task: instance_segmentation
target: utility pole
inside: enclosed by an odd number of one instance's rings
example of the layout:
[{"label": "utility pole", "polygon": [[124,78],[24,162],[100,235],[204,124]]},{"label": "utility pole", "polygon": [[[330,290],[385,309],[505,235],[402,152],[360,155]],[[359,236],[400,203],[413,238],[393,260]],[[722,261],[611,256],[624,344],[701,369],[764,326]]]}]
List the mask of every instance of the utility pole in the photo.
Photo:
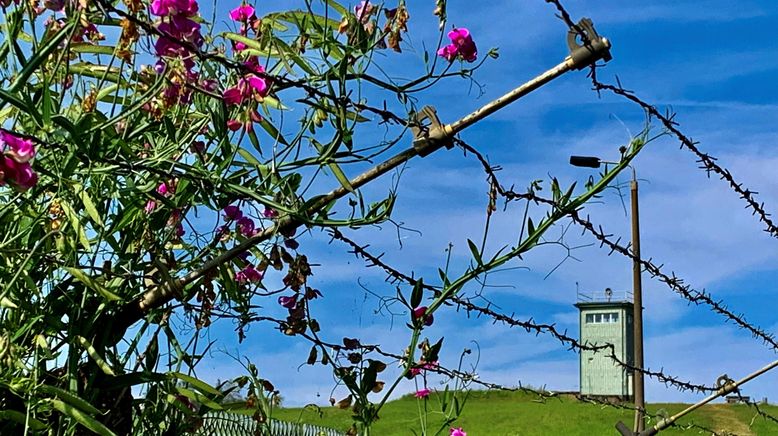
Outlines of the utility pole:
[{"label": "utility pole", "polygon": [[634,366],[639,369],[633,372],[633,392],[636,412],[635,416],[634,429],[637,434],[644,430],[645,423],[644,419],[645,409],[644,386],[644,378],[642,370],[644,366],[643,351],[643,329],[642,316],[643,312],[642,301],[642,286],[640,256],[639,206],[638,199],[638,183],[633,167],[633,177],[630,184],[631,200],[632,239],[633,261],[633,320]]},{"label": "utility pole", "polygon": [[[643,327],[642,316],[643,312],[642,299],[642,287],[640,253],[639,209],[638,194],[638,183],[634,167],[632,167],[632,179],[630,184],[631,198],[631,218],[633,266],[633,365],[636,369],[633,373],[633,392],[635,407],[634,432],[639,433],[645,429],[645,420],[644,375],[642,371],[644,367],[643,350]],[[569,164],[579,167],[599,168],[603,164],[617,164],[617,162],[604,161],[597,157],[587,156],[571,156]]]}]

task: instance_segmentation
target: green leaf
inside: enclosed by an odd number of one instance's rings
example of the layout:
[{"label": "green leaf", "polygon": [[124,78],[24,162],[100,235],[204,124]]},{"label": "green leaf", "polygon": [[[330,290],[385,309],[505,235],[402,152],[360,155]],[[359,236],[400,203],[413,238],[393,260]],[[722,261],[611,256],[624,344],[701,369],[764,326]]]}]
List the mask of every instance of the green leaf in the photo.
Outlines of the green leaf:
[{"label": "green leaf", "polygon": [[259,123],[262,128],[275,140],[283,145],[288,146],[289,144],[288,142],[278,130],[275,126],[264,117],[263,116]]},{"label": "green leaf", "polygon": [[77,408],[58,399],[51,399],[50,402],[53,407],[65,415],[73,419],[78,423],[95,433],[102,436],[117,436],[111,430],[94,418]]},{"label": "green leaf", "polygon": [[188,389],[182,387],[176,386],[175,388],[178,393],[196,402],[206,406],[211,409],[217,410],[221,410],[224,408],[222,406],[204,395],[200,394]]},{"label": "green leaf", "polygon": [[77,408],[91,415],[100,415],[102,412],[85,400],[70,392],[60,388],[44,384],[38,387],[41,391],[51,395],[54,395],[60,399]]},{"label": "green leaf", "polygon": [[483,266],[483,262],[481,256],[481,255],[476,245],[472,240],[468,239],[467,241],[471,252],[474,258],[479,266]]},{"label": "green leaf", "polygon": [[102,285],[90,277],[80,269],[71,267],[65,267],[64,269],[77,280],[84,284],[86,286],[95,291],[105,298],[110,301],[122,301],[121,297],[111,292]]},{"label": "green leaf", "polygon": [[346,176],[337,163],[333,162],[329,162],[328,166],[333,173],[336,178],[343,187],[345,189],[349,192],[353,193],[355,190]]},{"label": "green leaf", "polygon": [[34,55],[30,58],[16,77],[15,81],[11,85],[8,90],[11,93],[15,93],[23,86],[28,83],[29,78],[40,65],[47,60],[50,54],[59,46],[60,42],[70,35],[71,31],[75,25],[75,22],[69,22],[58,30],[50,40],[45,44],[37,48]]},{"label": "green leaf", "polygon": [[198,379],[188,375],[178,372],[169,372],[168,375],[181,380],[193,386],[202,392],[220,396],[221,392],[208,384]]},{"label": "green leaf", "polygon": [[102,228],[105,226],[96,208],[94,203],[83,186],[79,184],[75,184],[76,191],[82,202],[87,213],[93,221],[97,225]]},{"label": "green leaf", "polygon": [[61,205],[64,213],[67,217],[69,222],[73,228],[81,244],[87,251],[91,251],[91,246],[90,242],[82,225],[77,215],[70,204],[66,201],[62,200]]},{"label": "green leaf", "polygon": [[421,303],[423,295],[423,279],[420,278],[415,282],[411,297],[410,303],[412,308],[418,307]]},{"label": "green leaf", "polygon": [[24,413],[18,411],[12,410],[0,410],[0,421],[13,421],[23,426],[28,425],[33,430],[37,431],[46,429],[47,425],[35,418],[29,417]]},{"label": "green leaf", "polygon": [[112,55],[115,51],[115,47],[111,46],[104,46],[85,43],[74,43],[70,45],[70,50],[77,53],[98,54]]},{"label": "green leaf", "polygon": [[115,376],[114,372],[90,342],[86,338],[79,336],[74,337],[78,343],[86,350],[88,354],[95,362],[98,366],[106,375]]}]

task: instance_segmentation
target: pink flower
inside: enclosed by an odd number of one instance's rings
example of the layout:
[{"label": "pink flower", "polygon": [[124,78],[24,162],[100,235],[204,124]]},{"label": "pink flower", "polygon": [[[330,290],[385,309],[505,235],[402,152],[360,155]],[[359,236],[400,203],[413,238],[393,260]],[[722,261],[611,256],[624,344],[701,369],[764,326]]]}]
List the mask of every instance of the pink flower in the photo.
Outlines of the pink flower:
[{"label": "pink flower", "polygon": [[150,5],[151,13],[158,16],[177,15],[179,14],[187,16],[194,16],[198,11],[198,5],[196,0],[153,0]]},{"label": "pink flower", "polygon": [[223,210],[225,219],[229,221],[238,220],[242,218],[243,216],[242,212],[238,206],[232,205],[227,205]]},{"label": "pink flower", "polygon": [[268,87],[266,80],[262,78],[254,76],[251,76],[247,78],[241,78],[235,86],[225,90],[223,95],[226,106],[238,105],[248,100],[258,97],[263,97],[267,95]]},{"label": "pink flower", "polygon": [[438,361],[435,361],[431,362],[427,362],[422,365],[422,368],[426,370],[436,369],[439,365]]},{"label": "pink flower", "polygon": [[255,9],[250,5],[242,5],[230,11],[230,18],[235,21],[243,21],[243,22],[247,21],[253,17],[255,13]]},{"label": "pink flower", "polygon": [[423,320],[423,324],[426,326],[431,326],[434,320],[433,315],[431,314],[426,314],[427,310],[427,306],[421,306],[413,309],[413,317],[414,321]]},{"label": "pink flower", "polygon": [[419,390],[414,394],[416,398],[427,398],[430,394],[431,393],[430,389],[426,388],[424,388]]},{"label": "pink flower", "polygon": [[6,156],[2,156],[0,159],[0,186],[4,185],[7,182],[11,182],[19,191],[25,191],[36,184],[38,180],[38,176],[32,169],[29,162],[23,162],[21,163],[10,157]]},{"label": "pink flower", "polygon": [[277,213],[279,212],[274,209],[270,208],[265,208],[265,210],[263,212],[263,216],[266,218],[274,218],[278,217],[279,214]]},{"label": "pink flower", "polygon": [[203,38],[200,32],[201,28],[200,24],[188,18],[177,15],[168,20],[158,25],[158,30],[164,34],[169,34],[171,37],[160,37],[155,44],[155,51],[158,56],[177,57],[190,57],[191,53],[187,48],[177,42],[177,40],[185,41],[195,46],[199,47],[203,42]]},{"label": "pink flower", "polygon": [[243,236],[248,237],[253,236],[254,232],[255,225],[252,219],[248,217],[244,216],[237,220],[237,229]]},{"label": "pink flower", "polygon": [[243,127],[244,123],[238,120],[234,119],[231,119],[227,121],[226,125],[229,130],[234,132],[241,129]]},{"label": "pink flower", "polygon": [[452,43],[442,48],[436,53],[440,56],[443,57],[449,61],[453,61],[457,56],[468,62],[474,62],[477,57],[477,48],[468,29],[464,28],[455,28],[447,34]]},{"label": "pink flower", "polygon": [[288,309],[292,309],[296,306],[297,302],[297,295],[295,295],[290,297],[282,296],[278,298],[278,303],[282,306]]},{"label": "pink flower", "polygon": [[157,205],[155,201],[153,200],[148,200],[144,208],[145,213],[149,214],[152,213],[155,209]]},{"label": "pink flower", "polygon": [[19,163],[28,163],[36,154],[35,148],[31,140],[20,138],[8,132],[0,131],[0,150],[5,149],[4,153]]},{"label": "pink flower", "polygon": [[157,193],[165,197],[169,197],[175,194],[176,188],[176,184],[175,179],[167,182],[162,182],[157,188]]},{"label": "pink flower", "polygon": [[467,434],[461,427],[457,428],[450,428],[450,435],[448,436],[467,436]]},{"label": "pink flower", "polygon": [[454,60],[457,57],[458,53],[456,46],[453,44],[449,44],[449,45],[442,47],[438,50],[437,54],[450,62]]},{"label": "pink flower", "polygon": [[368,22],[376,7],[366,0],[363,0],[354,8],[355,14],[359,20],[363,25]]},{"label": "pink flower", "polygon": [[236,282],[240,283],[244,283],[257,282],[263,279],[263,274],[252,266],[250,265],[239,271],[235,276]]}]

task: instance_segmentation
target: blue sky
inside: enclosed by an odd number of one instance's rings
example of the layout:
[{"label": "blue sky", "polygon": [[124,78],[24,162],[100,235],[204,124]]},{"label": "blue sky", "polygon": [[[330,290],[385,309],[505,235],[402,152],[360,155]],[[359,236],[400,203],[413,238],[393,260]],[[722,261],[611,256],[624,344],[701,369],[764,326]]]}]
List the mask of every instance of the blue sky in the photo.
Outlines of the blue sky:
[{"label": "blue sky", "polygon": [[[769,212],[778,213],[778,192],[775,179],[778,108],[778,39],[773,31],[778,9],[774,1],[656,1],[650,2],[605,0],[597,2],[565,1],[573,17],[591,16],[599,32],[613,41],[613,60],[599,72],[601,80],[612,82],[615,75],[650,103],[675,109],[683,131],[696,140],[740,181],[758,194]],[[778,246],[727,185],[698,169],[694,156],[669,137],[652,142],[634,163],[641,182],[642,253],[686,280],[693,288],[709,292],[769,332],[778,333],[775,298]],[[533,180],[557,176],[563,185],[585,181],[591,171],[567,165],[569,154],[581,154],[615,158],[621,145],[642,128],[642,110],[609,94],[598,99],[584,73],[575,71],[554,82],[462,133],[461,137],[502,167],[501,182],[522,189]],[[462,273],[468,260],[467,239],[481,240],[487,187],[479,163],[457,151],[440,151],[432,156],[412,161],[401,175],[395,220],[416,231],[401,232],[402,249],[393,226],[347,233],[395,266],[434,281],[446,260],[445,247],[453,243],[453,269]],[[488,62],[475,76],[484,87],[481,96],[464,80],[452,79],[421,96],[421,103],[435,105],[443,121],[452,121],[560,62],[566,55],[565,28],[545,1],[495,1],[473,7],[473,2],[449,1],[449,24],[469,28],[483,56],[490,47],[499,47],[501,58]],[[703,308],[691,306],[662,284],[644,275],[646,365],[695,383],[712,384],[721,373],[737,379],[777,358],[775,352]],[[575,228],[565,238],[579,261],[569,260],[546,279],[546,275],[567,255],[559,246],[544,246],[512,265],[526,268],[492,275],[485,295],[504,312],[551,323],[577,337],[576,281],[582,290],[631,289],[631,265],[627,258],[609,254]],[[513,386],[520,384],[563,390],[578,389],[578,356],[545,335],[536,336],[443,308],[426,334],[433,340],[445,336],[442,363],[454,366],[463,347],[480,348],[481,358],[476,370],[482,380]],[[301,238],[302,248],[316,266],[312,284],[325,294],[314,308],[327,338],[358,337],[398,353],[407,345],[406,318],[375,313],[380,304],[361,287],[389,296],[395,292],[377,269],[368,269],[342,245],[332,243],[320,232]],[[280,390],[287,404],[326,403],[335,384],[325,368],[304,366],[309,347],[305,342],[283,336],[270,326],[254,326],[239,349],[231,324],[222,321],[209,332],[214,349],[197,374],[208,381],[240,375],[243,369],[224,352],[249,357]],[[424,44],[435,45],[437,28],[431,1],[411,2],[410,44],[396,61],[389,52],[383,64],[394,77],[412,77]],[[611,191],[585,211],[609,232],[629,240],[629,220],[615,191]],[[487,246],[492,250],[515,242],[523,209],[515,206],[496,216]],[[746,384],[743,394],[778,402],[778,372]],[[702,396],[678,392],[647,378],[647,401],[691,401]],[[391,182],[391,176],[364,191],[366,195],[379,200]],[[258,13],[292,6],[292,2],[260,2]],[[281,313],[272,301],[264,302],[269,313]],[[402,384],[399,393],[411,392],[413,384]]]}]

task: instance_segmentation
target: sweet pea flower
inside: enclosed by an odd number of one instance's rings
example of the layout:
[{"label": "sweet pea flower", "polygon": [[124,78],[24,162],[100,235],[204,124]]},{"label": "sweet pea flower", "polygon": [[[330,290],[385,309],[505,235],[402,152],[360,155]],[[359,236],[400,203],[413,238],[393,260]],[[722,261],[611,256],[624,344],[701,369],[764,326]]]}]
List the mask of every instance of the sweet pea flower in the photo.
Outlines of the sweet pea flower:
[{"label": "sweet pea flower", "polygon": [[178,42],[178,40],[184,41],[198,47],[202,45],[203,41],[200,24],[186,17],[177,15],[166,21],[158,25],[157,29],[164,34],[169,34],[170,37],[163,36],[159,38],[155,44],[155,51],[157,56],[176,57],[188,58],[192,56],[189,50]]},{"label": "sweet pea flower", "polygon": [[419,390],[414,394],[416,398],[418,398],[422,399],[427,398],[430,394],[431,393],[430,389],[426,388],[424,388]]},{"label": "sweet pea flower", "polygon": [[266,218],[274,218],[278,217],[278,213],[279,212],[274,209],[270,208],[265,208],[263,212],[263,216]]},{"label": "sweet pea flower", "polygon": [[249,237],[253,236],[255,227],[253,220],[248,217],[244,216],[237,220],[237,229],[244,237]]},{"label": "sweet pea flower", "polygon": [[235,275],[236,282],[240,283],[244,283],[257,282],[263,279],[263,274],[253,266],[249,265],[240,271]]},{"label": "sweet pea flower", "polygon": [[421,306],[413,309],[413,320],[423,320],[423,324],[426,326],[432,326],[434,319],[432,314],[425,314],[428,308],[425,306]]},{"label": "sweet pea flower", "polygon": [[240,220],[243,216],[242,212],[238,206],[232,205],[227,205],[223,210],[224,214],[224,218],[228,221]]},{"label": "sweet pea flower", "polygon": [[355,14],[360,21],[364,25],[369,21],[370,17],[374,12],[375,6],[366,0],[362,0],[354,9]]},{"label": "sweet pea flower", "polygon": [[11,183],[20,191],[25,191],[35,185],[38,180],[38,176],[32,169],[28,162],[19,163],[13,158],[6,156],[2,156],[0,159],[0,186],[4,185],[7,181]]},{"label": "sweet pea flower", "polygon": [[238,21],[245,22],[254,17],[255,9],[250,5],[242,5],[229,12],[230,18],[234,21]]},{"label": "sweet pea flower", "polygon": [[467,436],[467,433],[462,429],[464,428],[461,427],[457,428],[450,428],[450,435],[448,436]]},{"label": "sweet pea flower", "polygon": [[155,201],[153,200],[148,200],[144,208],[145,213],[150,214],[154,211],[157,205]]},{"label": "sweet pea flower", "polygon": [[152,0],[150,7],[151,13],[158,16],[178,15],[179,14],[186,16],[194,16],[198,11],[198,5],[196,0]]},{"label": "sweet pea flower", "polygon": [[231,119],[226,122],[226,125],[229,130],[234,132],[239,130],[243,127],[244,123],[238,120],[234,119]]},{"label": "sweet pea flower", "polygon": [[158,186],[156,191],[160,195],[164,197],[169,197],[175,194],[176,188],[176,183],[173,179],[172,181],[163,182]]},{"label": "sweet pea flower", "polygon": [[282,296],[278,298],[278,304],[288,309],[292,309],[296,306],[297,302],[297,295],[295,295],[290,297]]},{"label": "sweet pea flower", "polygon": [[31,140],[20,138],[8,132],[2,131],[0,134],[0,150],[5,149],[4,154],[10,157],[18,163],[28,163],[35,155],[35,148]]},{"label": "sweet pea flower", "polygon": [[226,106],[238,105],[257,96],[262,97],[266,96],[268,91],[268,86],[266,80],[260,77],[252,76],[253,77],[239,79],[236,85],[224,91],[223,96]]},{"label": "sweet pea flower", "polygon": [[452,43],[438,50],[437,54],[451,62],[458,57],[459,57],[468,62],[474,62],[477,57],[477,48],[468,29],[464,28],[455,28],[447,34]]}]

